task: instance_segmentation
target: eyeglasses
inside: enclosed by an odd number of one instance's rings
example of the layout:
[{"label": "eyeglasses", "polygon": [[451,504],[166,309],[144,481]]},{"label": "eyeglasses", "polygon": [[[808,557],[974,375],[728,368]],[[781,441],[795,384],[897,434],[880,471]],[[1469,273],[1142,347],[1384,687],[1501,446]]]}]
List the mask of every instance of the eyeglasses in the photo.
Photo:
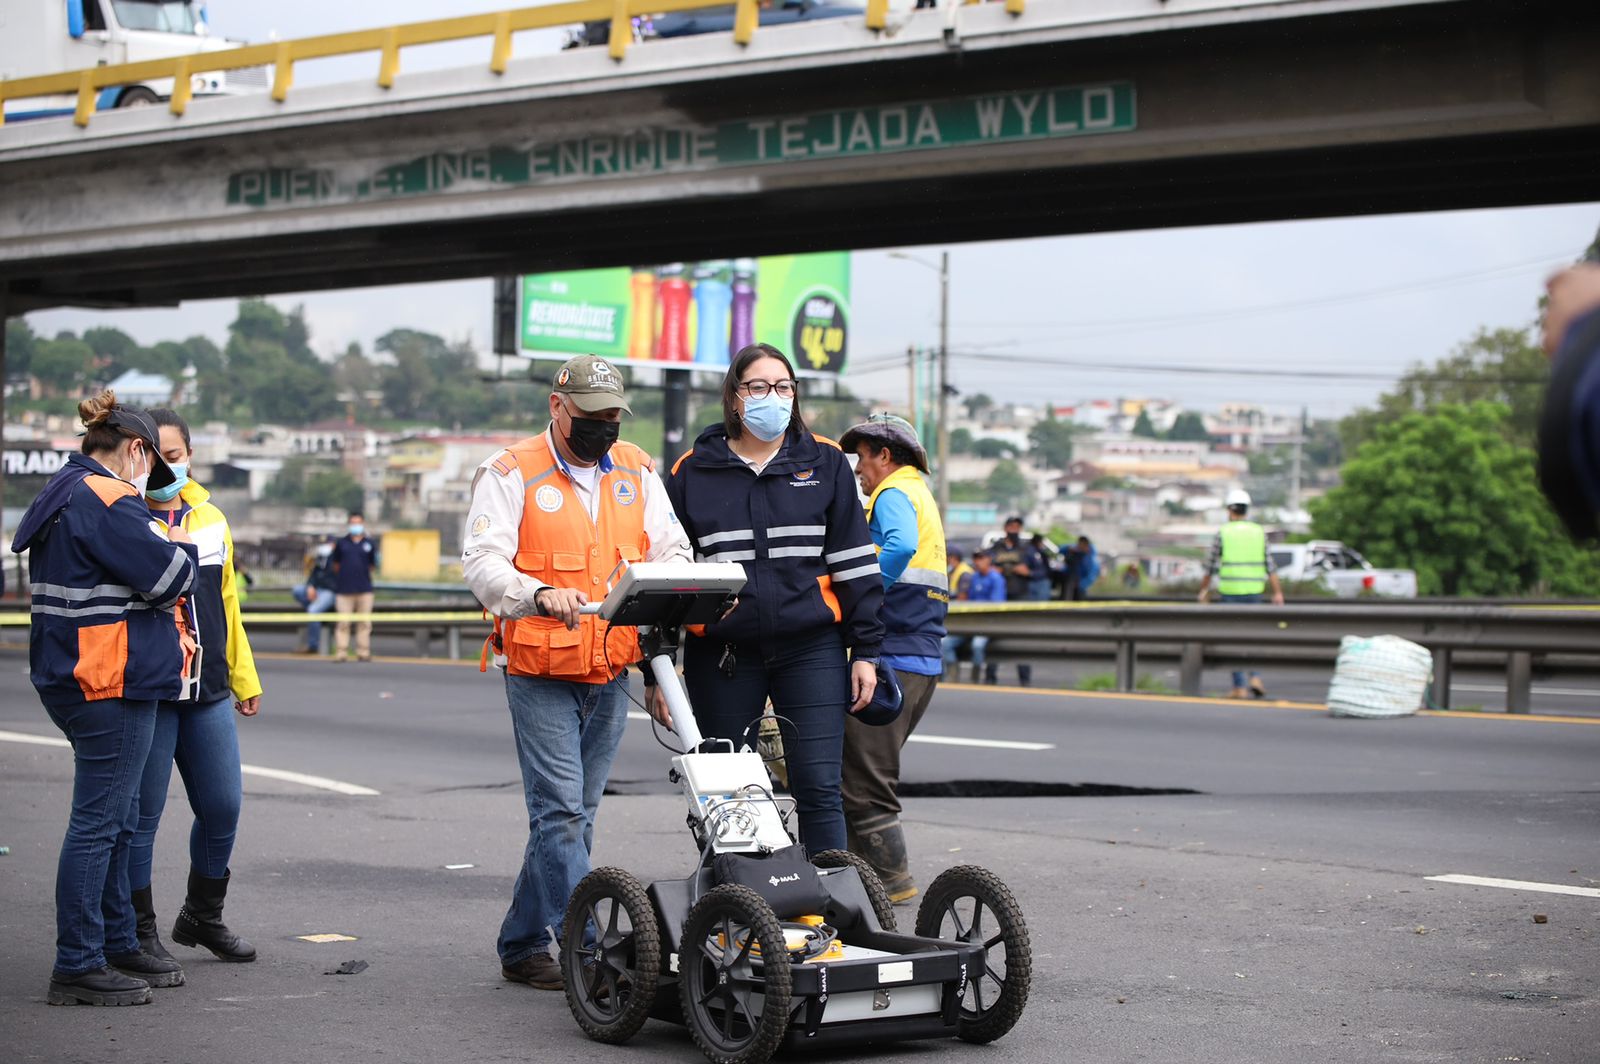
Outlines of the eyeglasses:
[{"label": "eyeglasses", "polygon": [[752,399],[763,399],[773,392],[783,398],[792,398],[796,393],[796,381],[792,379],[786,379],[772,382],[757,380],[742,382],[737,386],[736,391]]}]

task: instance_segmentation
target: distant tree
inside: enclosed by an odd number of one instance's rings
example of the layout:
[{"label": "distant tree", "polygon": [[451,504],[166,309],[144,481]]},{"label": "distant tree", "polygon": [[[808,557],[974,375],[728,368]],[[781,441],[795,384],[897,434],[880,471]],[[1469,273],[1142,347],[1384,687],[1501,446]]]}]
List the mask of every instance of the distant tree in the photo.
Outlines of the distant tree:
[{"label": "distant tree", "polygon": [[334,361],[333,372],[335,385],[340,395],[347,395],[359,398],[379,387],[380,379],[379,368],[364,354],[360,345],[352,342],[341,356]]},{"label": "distant tree", "polygon": [[306,478],[300,501],[305,506],[351,511],[361,509],[363,505],[363,492],[361,486],[351,474],[341,466],[316,470]]},{"label": "distant tree", "polygon": [[972,452],[974,442],[974,438],[970,430],[964,427],[957,427],[952,429],[949,435],[949,446],[951,454],[968,454]]},{"label": "distant tree", "polygon": [[1016,454],[1016,446],[1007,441],[992,437],[979,437],[973,441],[972,452],[975,456],[985,459],[1010,458]]},{"label": "distant tree", "polygon": [[1166,439],[1172,441],[1199,442],[1209,442],[1210,436],[1199,413],[1187,412],[1180,413],[1166,434]]},{"label": "distant tree", "polygon": [[1088,483],[1086,490],[1093,491],[1120,490],[1131,486],[1132,482],[1126,477],[1107,474],[1096,477]]},{"label": "distant tree", "polygon": [[986,412],[994,407],[994,399],[985,393],[977,393],[964,398],[961,402],[969,419],[976,419]]},{"label": "distant tree", "polygon": [[988,501],[1000,506],[1010,505],[1021,507],[1027,505],[1029,492],[1027,479],[1016,462],[1010,458],[1002,461],[993,469],[984,484]]},{"label": "distant tree", "polygon": [[303,503],[305,486],[312,459],[307,456],[292,456],[284,460],[280,469],[268,482],[263,491],[263,496],[267,501],[298,505]]},{"label": "distant tree", "polygon": [[1342,484],[1311,504],[1315,536],[1342,540],[1364,553],[1375,565],[1416,569],[1420,594],[1478,596],[1538,593],[1580,596],[1600,594],[1600,555],[1579,549],[1565,537],[1537,487],[1533,452],[1512,442],[1514,412],[1504,404],[1476,403],[1468,405],[1444,404],[1381,426],[1342,469]]},{"label": "distant tree", "polygon": [[1432,409],[1443,404],[1464,404],[1481,401],[1502,402],[1510,411],[1503,425],[1511,440],[1532,446],[1540,407],[1548,376],[1548,362],[1527,329],[1503,328],[1494,330],[1482,329],[1432,366],[1415,364],[1392,389],[1380,395],[1375,408],[1358,410],[1340,421],[1339,430],[1345,454],[1353,455],[1361,444],[1374,437],[1380,428],[1414,412]]},{"label": "distant tree", "polygon": [[1063,469],[1071,463],[1076,432],[1076,427],[1070,422],[1052,417],[1036,422],[1030,429],[1028,435],[1032,457],[1036,465],[1052,469]]},{"label": "distant tree", "polygon": [[128,333],[114,327],[96,326],[85,330],[81,338],[104,364],[104,378],[111,379],[130,369],[139,368],[133,358],[140,346]]},{"label": "distant tree", "polygon": [[31,370],[44,386],[59,395],[76,393],[85,390],[94,365],[95,353],[87,343],[76,339],[57,339],[38,343],[31,357]]},{"label": "distant tree", "polygon": [[19,317],[5,319],[5,342],[6,374],[22,376],[30,373],[32,360],[40,340],[25,319]]},{"label": "distant tree", "polygon": [[309,345],[309,330],[301,307],[286,315],[276,307],[260,299],[241,299],[235,321],[231,324],[226,356],[231,405],[244,409],[255,419],[288,424],[305,424],[330,415],[338,406],[330,367],[316,357]]},{"label": "distant tree", "polygon": [[1131,431],[1134,436],[1152,439],[1159,438],[1159,434],[1153,424],[1146,409],[1141,409]]}]

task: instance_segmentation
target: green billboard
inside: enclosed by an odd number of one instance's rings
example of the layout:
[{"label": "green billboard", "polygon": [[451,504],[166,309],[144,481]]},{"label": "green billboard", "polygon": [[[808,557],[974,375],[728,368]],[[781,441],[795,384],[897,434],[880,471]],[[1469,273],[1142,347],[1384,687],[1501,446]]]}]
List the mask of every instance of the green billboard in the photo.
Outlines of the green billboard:
[{"label": "green billboard", "polygon": [[787,353],[801,373],[835,375],[843,371],[848,352],[849,326],[850,257],[848,252],[823,253],[612,268],[524,276],[521,291],[521,346],[528,357],[561,358],[587,352],[625,363],[723,371],[734,353],[753,342],[766,342]]}]

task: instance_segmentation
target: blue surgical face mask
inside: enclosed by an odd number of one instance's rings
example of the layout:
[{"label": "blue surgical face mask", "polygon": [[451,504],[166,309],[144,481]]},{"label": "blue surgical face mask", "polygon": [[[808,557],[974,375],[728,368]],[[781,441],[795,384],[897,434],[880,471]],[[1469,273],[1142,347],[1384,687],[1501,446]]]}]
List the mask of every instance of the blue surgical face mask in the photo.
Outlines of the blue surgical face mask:
[{"label": "blue surgical face mask", "polygon": [[359,536],[364,535],[364,524],[352,523],[348,527],[348,533],[352,536]]},{"label": "blue surgical face mask", "polygon": [[744,403],[743,424],[762,440],[769,442],[778,440],[787,430],[792,419],[793,399],[780,397],[775,392],[759,399],[747,398]]},{"label": "blue surgical face mask", "polygon": [[175,499],[181,490],[188,482],[187,472],[189,467],[188,463],[168,463],[175,478],[172,484],[160,489],[149,489],[146,494],[149,499],[161,502],[167,502]]}]

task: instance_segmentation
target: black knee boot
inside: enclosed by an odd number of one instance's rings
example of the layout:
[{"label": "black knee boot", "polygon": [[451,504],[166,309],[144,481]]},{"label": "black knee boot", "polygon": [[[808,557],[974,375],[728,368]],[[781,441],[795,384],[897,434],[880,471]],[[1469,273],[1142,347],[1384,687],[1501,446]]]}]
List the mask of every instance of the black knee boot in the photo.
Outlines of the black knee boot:
[{"label": "black knee boot", "polygon": [[132,892],[132,901],[137,917],[136,933],[140,946],[143,951],[163,960],[170,961],[174,959],[160,939],[153,906],[152,888],[148,886]]},{"label": "black knee boot", "polygon": [[232,962],[249,962],[256,960],[256,950],[252,945],[231,932],[221,919],[229,878],[227,872],[221,879],[202,876],[197,870],[191,869],[186,900],[176,919],[171,936],[175,943],[189,947],[202,946],[222,960]]},{"label": "black knee boot", "polygon": [[892,902],[901,903],[917,895],[918,891],[909,869],[909,862],[902,824],[892,813],[885,816],[874,816],[858,826],[861,834],[852,838],[852,851],[865,858],[877,874],[887,891]]}]

